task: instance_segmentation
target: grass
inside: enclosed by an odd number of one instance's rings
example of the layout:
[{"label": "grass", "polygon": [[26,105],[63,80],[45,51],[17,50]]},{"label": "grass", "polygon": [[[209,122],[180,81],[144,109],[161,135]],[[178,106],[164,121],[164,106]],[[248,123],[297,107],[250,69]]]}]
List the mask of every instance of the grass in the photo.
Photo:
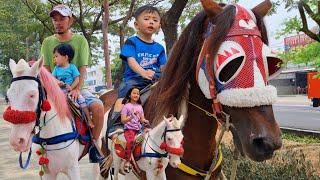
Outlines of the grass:
[{"label": "grass", "polygon": [[319,137],[312,135],[299,135],[292,133],[287,132],[283,132],[282,134],[282,138],[285,139],[292,141],[299,142],[299,143],[312,144],[319,144],[320,142],[320,137]]},{"label": "grass", "polygon": [[[238,161],[237,166],[237,170],[236,179],[241,180],[295,180],[300,180],[304,179],[313,180],[320,180],[319,172],[317,174],[317,169],[313,166],[310,160],[305,155],[311,156],[319,162],[320,156],[320,152],[316,151],[312,151],[316,154],[310,154],[310,152],[306,152],[304,146],[305,145],[307,146],[320,143],[320,138],[318,137],[308,135],[306,136],[298,135],[291,133],[286,132],[282,134],[282,138],[288,140],[297,142],[302,144],[302,148],[298,149],[287,149],[276,153],[274,157],[270,160],[262,162],[255,162],[247,158],[241,157]],[[233,152],[231,152],[230,148],[222,144],[222,149],[224,157],[223,170],[228,179],[230,178],[232,162]]]}]

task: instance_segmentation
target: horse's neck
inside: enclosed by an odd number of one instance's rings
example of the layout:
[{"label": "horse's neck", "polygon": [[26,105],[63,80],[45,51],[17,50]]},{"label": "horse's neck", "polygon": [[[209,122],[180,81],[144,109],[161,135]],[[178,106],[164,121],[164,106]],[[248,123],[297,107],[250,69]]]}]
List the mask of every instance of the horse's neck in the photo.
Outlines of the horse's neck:
[{"label": "horse's neck", "polygon": [[68,119],[63,119],[65,120],[60,119],[54,107],[52,107],[51,110],[46,113],[46,115],[45,116],[45,112],[42,112],[40,119],[40,125],[41,129],[40,133],[40,137],[44,138],[48,138],[53,137],[57,135],[68,133],[73,131],[72,130],[71,121]]},{"label": "horse's neck", "polygon": [[155,144],[159,146],[164,139],[161,139],[165,137],[162,137],[162,136],[165,130],[166,125],[165,122],[166,121],[163,121],[160,123],[155,127],[151,130],[149,132],[150,137]]},{"label": "horse's neck", "polygon": [[[215,147],[216,145],[215,136],[217,128],[217,123],[215,119],[206,115],[206,113],[190,104],[188,106],[188,118],[185,123],[183,130],[184,137],[186,140],[184,146],[189,151],[185,151],[184,158],[186,161],[200,168],[207,169],[211,162],[214,155]],[[190,89],[190,97],[189,101],[199,106],[203,109],[211,113],[212,113],[211,104],[210,100],[207,100],[201,92],[200,89]],[[196,86],[192,88],[197,88]]]}]

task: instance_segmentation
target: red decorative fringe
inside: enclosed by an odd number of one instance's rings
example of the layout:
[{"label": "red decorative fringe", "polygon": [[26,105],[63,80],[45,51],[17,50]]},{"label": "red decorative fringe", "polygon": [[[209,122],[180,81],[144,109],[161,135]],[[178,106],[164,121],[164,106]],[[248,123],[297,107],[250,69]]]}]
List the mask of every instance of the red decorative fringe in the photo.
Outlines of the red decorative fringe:
[{"label": "red decorative fringe", "polygon": [[182,156],[184,152],[184,149],[182,147],[178,148],[173,148],[169,146],[164,142],[162,144],[161,142],[160,149],[162,149],[171,154],[178,155],[178,156]]},{"label": "red decorative fringe", "polygon": [[51,106],[48,100],[44,100],[42,103],[41,108],[43,111],[47,111],[51,110]]},{"label": "red decorative fringe", "polygon": [[35,112],[29,111],[23,111],[15,110],[11,110],[11,109],[10,105],[5,111],[3,115],[4,120],[5,120],[13,124],[24,124],[29,123],[35,121],[37,116]]}]

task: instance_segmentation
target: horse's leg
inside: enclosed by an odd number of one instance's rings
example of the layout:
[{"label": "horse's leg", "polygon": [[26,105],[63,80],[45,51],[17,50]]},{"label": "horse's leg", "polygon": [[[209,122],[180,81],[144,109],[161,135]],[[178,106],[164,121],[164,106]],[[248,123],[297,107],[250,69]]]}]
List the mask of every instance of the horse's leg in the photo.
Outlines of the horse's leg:
[{"label": "horse's leg", "polygon": [[77,163],[75,163],[73,167],[69,169],[68,168],[67,174],[70,180],[80,180],[80,171],[79,164]]},{"label": "horse's leg", "polygon": [[53,173],[46,174],[46,172],[43,177],[43,179],[48,180],[56,180],[57,178],[57,173],[53,174]]},{"label": "horse's leg", "polygon": [[161,170],[163,171],[159,173],[158,176],[155,177],[155,179],[160,180],[166,180],[166,175],[164,170]]},{"label": "horse's leg", "polygon": [[120,167],[121,165],[121,160],[122,162],[121,158],[118,157],[114,151],[113,152],[113,161],[114,175],[114,179],[117,180],[118,180],[119,176]]}]

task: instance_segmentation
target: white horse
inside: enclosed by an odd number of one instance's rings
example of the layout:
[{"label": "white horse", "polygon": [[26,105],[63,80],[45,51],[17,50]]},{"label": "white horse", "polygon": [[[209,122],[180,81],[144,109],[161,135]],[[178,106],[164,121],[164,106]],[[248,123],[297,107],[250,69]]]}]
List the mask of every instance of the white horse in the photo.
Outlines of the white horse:
[{"label": "white horse", "polygon": [[[155,180],[153,179],[165,180],[166,178],[165,169],[168,163],[175,168],[181,163],[180,157],[182,156],[184,151],[182,146],[183,140],[183,135],[181,129],[184,119],[182,114],[178,121],[175,117],[165,118],[164,116],[164,120],[154,128],[148,132],[144,134],[144,139],[142,143],[142,153],[140,159],[136,162],[138,166],[141,170],[145,171],[148,180]],[[115,143],[109,139],[108,142],[113,159],[114,176],[115,180],[117,180],[119,172],[124,160],[117,155],[115,148]],[[120,134],[117,138],[116,143],[119,141],[125,142],[124,134]],[[132,173],[125,174],[125,179],[133,179]]]},{"label": "white horse", "polygon": [[[4,119],[8,121],[12,124],[12,128],[9,139],[12,147],[15,151],[24,152],[31,150],[32,138],[36,129],[40,129],[40,138],[50,138],[67,134],[69,135],[64,137],[66,141],[51,145],[42,144],[46,152],[43,156],[50,160],[46,167],[44,175],[44,179],[56,179],[58,173],[64,173],[71,179],[77,180],[80,179],[80,173],[78,159],[82,152],[84,147],[77,139],[73,138],[73,125],[65,96],[51,74],[43,67],[43,59],[41,58],[30,67],[25,60],[21,59],[17,64],[11,59],[9,64],[13,79],[7,94],[11,106],[4,112]],[[98,163],[93,164],[92,179],[98,179],[100,174]],[[47,107],[43,107],[48,101],[51,106],[51,110]],[[43,89],[46,90],[48,99],[46,101]]]}]

